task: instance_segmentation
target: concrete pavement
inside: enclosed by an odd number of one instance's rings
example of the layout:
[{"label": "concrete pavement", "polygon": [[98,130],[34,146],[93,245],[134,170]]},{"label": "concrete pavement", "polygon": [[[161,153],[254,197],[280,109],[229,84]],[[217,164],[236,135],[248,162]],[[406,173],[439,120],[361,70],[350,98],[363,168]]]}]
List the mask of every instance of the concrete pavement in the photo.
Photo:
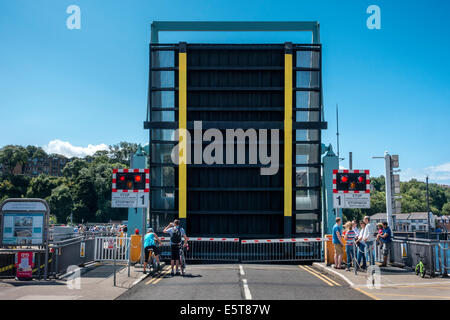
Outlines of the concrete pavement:
[{"label": "concrete pavement", "polygon": [[238,264],[219,264],[215,265],[188,265],[187,276],[171,276],[169,268],[164,271],[160,278],[143,281],[120,296],[118,300],[249,300],[329,300],[367,300],[371,298],[364,294],[353,289],[344,281],[338,277],[325,275],[308,265],[274,265]]},{"label": "concrete pavement", "polygon": [[353,271],[337,270],[328,266],[324,263],[314,263],[313,267],[331,276],[338,277],[345,282],[352,288],[376,300],[450,300],[450,278],[428,277],[422,278],[418,276],[411,270],[399,268],[391,266],[386,268],[376,268],[380,271],[373,276],[365,272],[359,272],[355,275]]},{"label": "concrete pavement", "polygon": [[152,275],[143,275],[141,268],[130,267],[130,277],[128,277],[128,271],[126,266],[120,265],[116,266],[116,285],[114,288],[114,268],[112,264],[106,263],[95,263],[89,267],[80,269],[81,276],[68,274],[64,279],[54,279],[47,281],[31,280],[33,281],[0,280],[0,300],[113,300],[141,281],[148,277],[151,279]]}]

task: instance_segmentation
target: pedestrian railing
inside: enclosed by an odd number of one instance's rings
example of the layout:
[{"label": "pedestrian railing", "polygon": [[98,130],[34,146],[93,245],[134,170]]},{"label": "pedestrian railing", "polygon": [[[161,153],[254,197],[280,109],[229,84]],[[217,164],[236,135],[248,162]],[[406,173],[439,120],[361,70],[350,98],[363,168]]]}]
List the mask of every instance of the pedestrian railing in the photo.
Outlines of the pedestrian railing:
[{"label": "pedestrian railing", "polygon": [[117,237],[95,237],[95,244],[94,261],[127,261],[128,263],[129,256],[130,242],[130,238],[124,237],[121,238]]},{"label": "pedestrian railing", "polygon": [[[188,248],[185,252],[187,261],[227,261],[231,262],[233,261],[238,262],[240,258],[240,243],[238,238],[200,238],[189,238],[188,244]],[[165,237],[160,237],[163,244],[161,248],[161,257],[164,259],[170,259],[171,256],[170,239]]]},{"label": "pedestrian railing", "polygon": [[320,261],[322,258],[322,241],[328,241],[328,239],[316,238],[293,238],[291,239],[267,239],[245,240],[241,240],[241,262],[278,262],[301,261]]},{"label": "pedestrian railing", "polygon": [[[397,237],[392,240],[391,249],[389,253],[389,262],[414,269],[421,259],[425,266],[425,267],[432,276],[437,275],[447,275],[450,271],[450,241],[432,240],[419,238],[415,239]],[[382,262],[383,258],[381,248],[382,247],[381,243],[377,243],[376,250],[376,261]]]}]

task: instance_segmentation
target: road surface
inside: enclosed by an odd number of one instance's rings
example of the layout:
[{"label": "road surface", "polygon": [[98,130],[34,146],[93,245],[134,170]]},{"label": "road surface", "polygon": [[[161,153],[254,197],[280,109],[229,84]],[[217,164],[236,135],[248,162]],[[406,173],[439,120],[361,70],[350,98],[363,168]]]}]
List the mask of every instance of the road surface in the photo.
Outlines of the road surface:
[{"label": "road surface", "polygon": [[358,300],[367,300],[371,298],[364,294],[351,288],[343,280],[325,274],[309,265],[267,265],[245,264],[217,264],[215,265],[189,265],[185,276],[171,276],[169,267],[165,268],[160,275],[153,278],[149,277],[122,295],[117,299],[126,300],[267,300]]}]

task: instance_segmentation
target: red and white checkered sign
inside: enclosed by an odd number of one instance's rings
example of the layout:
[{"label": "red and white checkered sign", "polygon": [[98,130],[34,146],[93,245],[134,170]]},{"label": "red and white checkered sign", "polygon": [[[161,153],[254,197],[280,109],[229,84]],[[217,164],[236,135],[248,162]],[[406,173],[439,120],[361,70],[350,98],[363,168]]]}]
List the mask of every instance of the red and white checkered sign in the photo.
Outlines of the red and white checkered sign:
[{"label": "red and white checkered sign", "polygon": [[[113,169],[112,186],[112,192],[122,192],[127,193],[125,192],[144,193],[149,193],[150,185],[150,170],[148,169]],[[145,173],[145,189],[136,189],[132,190],[120,189],[116,189],[116,178],[117,173]]]},{"label": "red and white checkered sign", "polygon": [[[370,193],[370,170],[333,170],[333,193]],[[366,175],[366,188],[365,192],[361,191],[338,191],[337,188],[337,174],[340,173],[365,173]]]}]

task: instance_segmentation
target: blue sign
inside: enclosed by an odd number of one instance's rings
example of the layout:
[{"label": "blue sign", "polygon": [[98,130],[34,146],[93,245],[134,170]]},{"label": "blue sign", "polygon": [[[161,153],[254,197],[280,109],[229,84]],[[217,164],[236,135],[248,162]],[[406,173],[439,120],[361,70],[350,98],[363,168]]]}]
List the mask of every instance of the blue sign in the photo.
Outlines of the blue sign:
[{"label": "blue sign", "polygon": [[4,212],[3,215],[3,237],[2,241],[4,245],[41,245],[44,243],[45,213],[36,213]]}]

